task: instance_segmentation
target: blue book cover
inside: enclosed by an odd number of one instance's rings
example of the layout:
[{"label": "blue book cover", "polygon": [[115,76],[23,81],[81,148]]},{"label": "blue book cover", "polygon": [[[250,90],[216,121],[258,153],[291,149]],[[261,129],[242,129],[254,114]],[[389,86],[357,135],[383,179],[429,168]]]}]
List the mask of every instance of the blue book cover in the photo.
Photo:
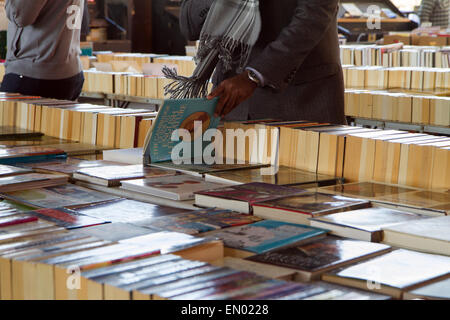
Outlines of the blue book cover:
[{"label": "blue book cover", "polygon": [[[180,158],[185,159],[192,159],[199,155],[194,153],[196,143],[200,145],[201,150],[211,142],[203,143],[203,134],[209,129],[216,129],[220,122],[220,118],[214,117],[214,112],[217,106],[218,98],[212,100],[200,99],[166,100],[161,107],[144,144],[144,164],[155,163],[172,160],[172,151],[178,144],[190,145],[191,154],[180,154]],[[190,135],[190,141],[185,141],[181,139],[177,129],[185,129]],[[201,126],[194,126],[197,121],[201,121]],[[172,142],[173,137],[178,138]]]},{"label": "blue book cover", "polygon": [[231,228],[215,233],[214,236],[223,240],[226,247],[248,251],[258,254],[263,253],[286,246],[295,244],[308,239],[326,235],[328,231],[323,229],[316,228],[304,225],[288,223],[272,220],[266,220],[235,228]]}]

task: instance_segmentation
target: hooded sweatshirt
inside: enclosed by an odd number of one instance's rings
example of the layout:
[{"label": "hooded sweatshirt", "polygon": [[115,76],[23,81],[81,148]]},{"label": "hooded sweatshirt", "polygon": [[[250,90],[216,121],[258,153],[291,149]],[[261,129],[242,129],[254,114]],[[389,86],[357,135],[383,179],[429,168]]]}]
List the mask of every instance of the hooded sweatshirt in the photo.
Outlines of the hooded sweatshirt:
[{"label": "hooded sweatshirt", "polygon": [[8,29],[8,50],[5,65],[7,73],[13,73],[37,79],[52,80],[66,79],[74,76],[82,71],[82,66],[80,60],[80,32],[84,7],[83,0],[6,0],[6,11],[9,22]]}]

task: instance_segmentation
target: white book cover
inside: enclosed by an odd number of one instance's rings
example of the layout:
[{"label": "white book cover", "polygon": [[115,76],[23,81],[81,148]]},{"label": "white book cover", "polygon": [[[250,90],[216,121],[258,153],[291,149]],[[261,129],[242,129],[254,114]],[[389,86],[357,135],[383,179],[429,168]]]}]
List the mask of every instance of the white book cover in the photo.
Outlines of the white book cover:
[{"label": "white book cover", "polygon": [[201,191],[210,190],[226,186],[225,184],[221,184],[203,181],[205,180],[189,175],[178,175],[174,176],[170,176],[157,178],[140,179],[124,181],[122,183],[122,189],[153,195],[154,196],[166,198],[174,200],[187,200],[194,199],[194,193]]}]

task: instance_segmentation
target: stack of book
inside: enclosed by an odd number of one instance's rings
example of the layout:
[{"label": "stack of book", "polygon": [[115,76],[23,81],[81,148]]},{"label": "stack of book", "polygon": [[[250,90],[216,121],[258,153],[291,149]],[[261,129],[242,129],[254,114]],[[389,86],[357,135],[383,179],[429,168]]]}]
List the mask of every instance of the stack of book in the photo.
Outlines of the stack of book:
[{"label": "stack of book", "polygon": [[102,106],[61,101],[53,101],[38,99],[30,100],[20,96],[12,98],[5,98],[0,103],[0,121],[6,126],[12,126],[37,132],[50,136],[88,144],[112,148],[130,148],[142,146],[148,131],[157,114],[146,109],[121,109]]}]

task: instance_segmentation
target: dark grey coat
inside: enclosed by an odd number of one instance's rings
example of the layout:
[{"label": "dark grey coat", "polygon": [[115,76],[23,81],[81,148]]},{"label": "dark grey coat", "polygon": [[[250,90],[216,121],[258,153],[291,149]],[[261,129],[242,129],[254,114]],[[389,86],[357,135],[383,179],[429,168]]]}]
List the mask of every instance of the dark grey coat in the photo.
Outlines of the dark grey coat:
[{"label": "dark grey coat", "polygon": [[[337,23],[338,0],[260,0],[260,8],[262,23],[261,34],[253,49],[248,66],[258,70],[272,87],[258,88],[250,99],[241,104],[227,116],[227,120],[236,120],[274,118],[284,120],[312,120],[340,124],[345,123],[344,108],[344,86],[339,54]],[[209,9],[214,0],[184,0],[181,9],[180,23],[183,34],[191,41],[197,40]],[[229,72],[224,76],[219,65],[213,78],[215,86],[226,78],[233,76],[236,72]]]}]

